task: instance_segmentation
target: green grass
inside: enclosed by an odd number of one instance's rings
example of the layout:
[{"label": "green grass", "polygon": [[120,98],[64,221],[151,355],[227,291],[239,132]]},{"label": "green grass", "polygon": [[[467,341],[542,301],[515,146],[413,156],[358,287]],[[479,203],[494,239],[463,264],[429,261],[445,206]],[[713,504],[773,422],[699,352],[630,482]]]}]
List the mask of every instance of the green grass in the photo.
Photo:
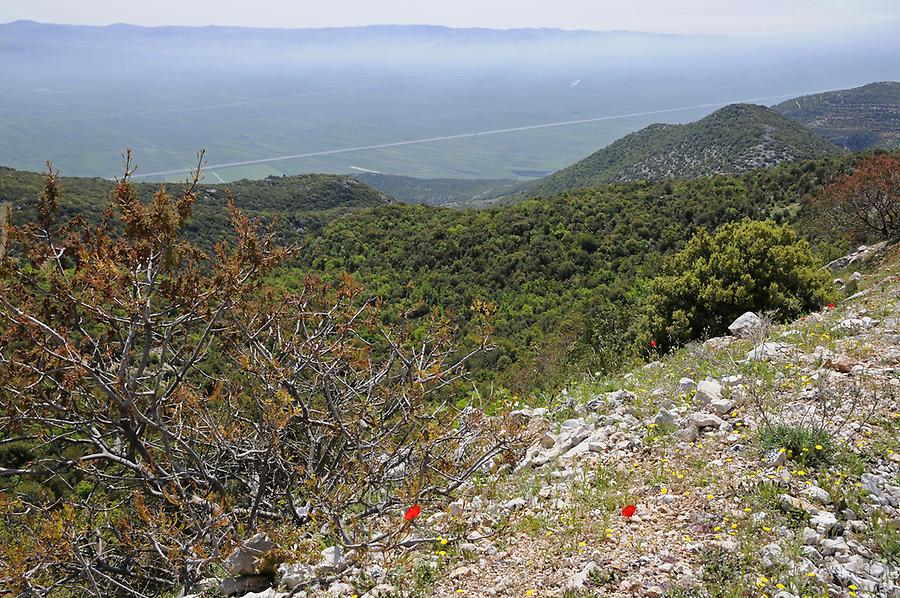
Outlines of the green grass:
[{"label": "green grass", "polygon": [[763,426],[759,433],[759,444],[765,451],[778,450],[784,450],[788,459],[798,464],[811,467],[828,463],[834,459],[835,453],[835,442],[831,435],[824,429],[811,424],[802,426],[797,426],[782,424]]}]

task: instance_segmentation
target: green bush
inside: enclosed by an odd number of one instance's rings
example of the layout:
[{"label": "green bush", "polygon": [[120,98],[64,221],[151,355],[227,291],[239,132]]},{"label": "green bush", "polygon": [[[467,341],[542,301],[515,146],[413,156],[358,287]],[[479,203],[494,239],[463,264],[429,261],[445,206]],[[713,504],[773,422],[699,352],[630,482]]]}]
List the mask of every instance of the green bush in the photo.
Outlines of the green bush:
[{"label": "green bush", "polygon": [[685,248],[671,257],[664,266],[664,273],[654,280],[647,306],[649,332],[660,348],[664,349],[694,340],[725,333],[729,324],[746,311],[774,313],[779,320],[789,320],[827,303],[831,288],[828,276],[819,269],[808,243],[798,240],[796,233],[788,225],[746,220],[725,224],[712,235],[703,229],[691,239]]},{"label": "green bush", "polygon": [[832,437],[823,427],[812,425],[793,426],[784,424],[765,426],[761,429],[759,438],[761,446],[764,450],[784,450],[789,458],[800,465],[814,466],[832,461],[837,447]]}]

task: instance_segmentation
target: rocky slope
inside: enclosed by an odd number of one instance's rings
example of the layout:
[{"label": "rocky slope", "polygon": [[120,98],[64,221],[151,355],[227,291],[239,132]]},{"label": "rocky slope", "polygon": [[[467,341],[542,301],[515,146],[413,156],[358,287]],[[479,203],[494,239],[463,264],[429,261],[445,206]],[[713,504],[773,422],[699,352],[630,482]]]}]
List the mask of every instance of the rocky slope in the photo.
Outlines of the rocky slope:
[{"label": "rocky slope", "polygon": [[878,82],[856,88],[829,92],[796,98],[774,106],[773,110],[786,117],[794,120],[835,144],[854,151],[869,149],[900,149],[900,82]]},{"label": "rocky slope", "polygon": [[798,124],[762,106],[745,104],[727,106],[696,122],[684,125],[655,124],[625,137],[584,159],[535,183],[525,192],[530,196],[541,196],[574,189],[594,187],[601,184],[647,179],[683,178],[742,172],[769,167],[785,162],[841,154],[839,148],[815,135]]},{"label": "rocky slope", "polygon": [[[519,420],[527,449],[514,459],[494,464],[442,509],[426,511],[396,532],[402,549],[397,553],[328,548],[307,563],[281,564],[272,578],[251,576],[274,548],[260,535],[226,561],[226,572],[245,575],[225,582],[238,594],[253,587],[236,585],[257,579],[255,598],[290,596],[624,596],[771,596],[786,598],[805,596],[892,597],[900,592],[900,247],[856,251],[853,258],[832,265],[850,295],[845,301],[786,326],[771,326],[754,314],[745,314],[730,329],[733,334],[681,349],[616,379],[590,379],[574,385],[543,407],[521,406],[507,416]],[[211,591],[220,592],[220,580],[209,580]]]}]

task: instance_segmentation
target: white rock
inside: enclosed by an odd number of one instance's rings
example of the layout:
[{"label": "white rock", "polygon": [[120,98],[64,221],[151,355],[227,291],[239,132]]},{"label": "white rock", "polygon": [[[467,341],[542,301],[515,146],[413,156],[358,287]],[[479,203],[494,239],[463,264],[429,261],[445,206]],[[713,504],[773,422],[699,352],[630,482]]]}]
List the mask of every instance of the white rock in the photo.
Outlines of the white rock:
[{"label": "white rock", "polygon": [[696,399],[701,406],[707,405],[713,401],[721,399],[722,395],[722,386],[715,379],[707,379],[700,382],[697,387]]},{"label": "white rock", "polygon": [[710,401],[709,406],[714,413],[721,416],[731,412],[735,405],[735,401],[727,399],[720,399],[722,398]]},{"label": "white rock", "polygon": [[575,591],[579,591],[584,590],[587,585],[589,577],[592,571],[598,567],[593,561],[587,564],[581,571],[574,574],[565,582],[565,589]]},{"label": "white rock", "polygon": [[728,330],[733,336],[741,338],[750,338],[763,327],[763,321],[755,313],[748,311],[743,314],[735,320],[732,324],[728,326]]},{"label": "white rock", "polygon": [[278,548],[265,533],[259,532],[233,551],[225,561],[224,566],[233,577],[273,572],[275,566],[261,561],[265,556]]},{"label": "white rock", "polygon": [[823,489],[817,486],[809,486],[801,492],[802,495],[821,504],[826,505],[831,503],[831,497],[829,493]]},{"label": "white rock", "polygon": [[770,543],[762,548],[760,554],[760,560],[764,567],[772,567],[776,565],[783,564],[786,560],[780,545],[776,543]]},{"label": "white rock", "polygon": [[809,523],[816,529],[821,532],[824,533],[831,529],[833,526],[837,524],[837,518],[832,512],[822,510],[824,511],[819,511],[812,516]]}]

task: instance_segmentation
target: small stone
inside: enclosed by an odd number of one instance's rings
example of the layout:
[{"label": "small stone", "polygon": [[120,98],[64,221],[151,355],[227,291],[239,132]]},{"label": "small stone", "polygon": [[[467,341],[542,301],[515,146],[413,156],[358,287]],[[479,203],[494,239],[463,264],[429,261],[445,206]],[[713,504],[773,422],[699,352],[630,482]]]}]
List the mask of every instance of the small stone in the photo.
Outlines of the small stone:
[{"label": "small stone", "polygon": [[720,399],[712,400],[709,404],[709,408],[713,411],[712,412],[720,416],[730,413],[735,408],[735,401],[727,399]]},{"label": "small stone", "polygon": [[566,582],[565,587],[567,590],[578,591],[584,590],[588,582],[589,577],[593,570],[597,568],[596,562],[590,561],[581,571],[571,575]]},{"label": "small stone", "polygon": [[818,533],[814,530],[806,526],[801,532],[801,536],[802,540],[805,545],[814,545],[818,543],[820,537]]},{"label": "small stone", "polygon": [[521,509],[525,507],[527,503],[524,498],[515,498],[505,503],[504,508],[510,511],[513,511]]},{"label": "small stone", "polygon": [[356,594],[354,587],[345,582],[336,582],[331,585],[328,590],[328,595],[337,598],[348,598]]},{"label": "small stone", "polygon": [[780,545],[776,543],[770,543],[762,548],[760,554],[760,562],[766,567],[772,567],[776,565],[783,564],[786,560]]},{"label": "small stone", "polygon": [[825,556],[830,556],[839,553],[844,553],[849,552],[849,547],[846,543],[843,537],[832,538],[834,539],[828,538],[824,539],[821,543],[822,553]]},{"label": "small stone", "polygon": [[697,388],[697,383],[692,379],[687,377],[683,377],[678,381],[678,386],[679,392],[684,393],[688,393],[692,391]]},{"label": "small stone", "polygon": [[815,513],[810,520],[810,524],[819,531],[825,533],[829,531],[837,522],[836,516],[832,513],[827,511],[820,511]]},{"label": "small stone", "polygon": [[661,409],[654,418],[653,422],[659,427],[668,427],[670,428],[674,426],[676,421],[676,417],[673,412],[665,409]]},{"label": "small stone", "polygon": [[269,576],[265,575],[247,575],[234,578],[222,579],[221,586],[222,593],[226,596],[241,596],[253,592],[260,592],[267,589],[271,586],[271,580]]},{"label": "small stone", "polygon": [[750,351],[746,356],[746,360],[751,361],[768,361],[776,358],[789,347],[782,343],[766,342],[759,345]]},{"label": "small stone", "polygon": [[472,572],[472,568],[467,566],[460,566],[450,572],[449,577],[452,579],[456,579],[461,578],[467,576]]},{"label": "small stone", "polygon": [[825,361],[825,366],[830,369],[842,373],[850,373],[857,362],[845,354],[839,354],[831,358],[830,358]]},{"label": "small stone", "polygon": [[827,505],[831,503],[831,497],[829,493],[820,487],[814,485],[806,487],[801,493],[802,495],[814,501],[824,505]]},{"label": "small stone", "polygon": [[316,568],[317,575],[321,576],[331,574],[340,570],[344,565],[344,555],[341,546],[331,546],[321,551],[322,561],[320,561]]},{"label": "small stone", "polygon": [[648,598],[662,598],[665,594],[665,590],[659,586],[655,585],[651,586],[645,590],[645,596]]}]

